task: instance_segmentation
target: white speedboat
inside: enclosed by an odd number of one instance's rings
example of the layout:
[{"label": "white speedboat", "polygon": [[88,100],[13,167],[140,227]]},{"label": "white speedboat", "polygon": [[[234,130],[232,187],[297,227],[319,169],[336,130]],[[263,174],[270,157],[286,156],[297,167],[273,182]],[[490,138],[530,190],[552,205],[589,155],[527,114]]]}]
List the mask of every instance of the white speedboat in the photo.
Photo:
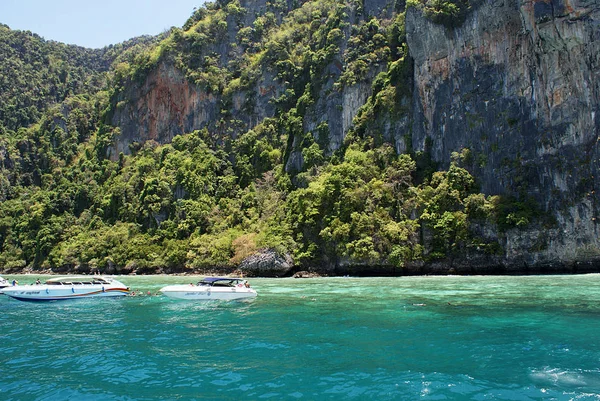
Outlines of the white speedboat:
[{"label": "white speedboat", "polygon": [[207,277],[196,284],[178,285],[171,285],[161,288],[160,292],[168,297],[180,299],[193,300],[238,300],[254,298],[257,296],[257,292],[251,287],[247,280],[240,278],[212,277]]},{"label": "white speedboat", "polygon": [[112,278],[97,276],[85,276],[83,277],[61,277],[48,279],[44,284],[26,285],[18,285],[4,288],[3,293],[8,296],[23,301],[49,301],[95,297],[111,297],[124,296],[128,294],[129,288],[120,282]]}]

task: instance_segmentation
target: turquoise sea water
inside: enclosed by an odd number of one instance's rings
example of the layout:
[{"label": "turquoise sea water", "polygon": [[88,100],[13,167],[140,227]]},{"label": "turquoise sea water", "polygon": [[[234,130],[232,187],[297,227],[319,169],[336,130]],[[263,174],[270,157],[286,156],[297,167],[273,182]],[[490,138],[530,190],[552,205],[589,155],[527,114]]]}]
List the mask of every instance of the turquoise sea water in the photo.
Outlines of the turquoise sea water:
[{"label": "turquoise sea water", "polygon": [[[251,279],[260,296],[252,302],[192,302],[171,300],[163,296],[139,296],[116,299],[92,299],[43,303],[24,303],[0,295],[0,400],[455,400],[600,400],[600,275],[573,276],[481,277],[326,278],[316,279]],[[139,292],[155,294],[163,285],[194,281],[198,278],[157,276],[135,277],[125,276],[118,279]],[[39,276],[4,276],[18,279],[21,284],[32,282]]]}]

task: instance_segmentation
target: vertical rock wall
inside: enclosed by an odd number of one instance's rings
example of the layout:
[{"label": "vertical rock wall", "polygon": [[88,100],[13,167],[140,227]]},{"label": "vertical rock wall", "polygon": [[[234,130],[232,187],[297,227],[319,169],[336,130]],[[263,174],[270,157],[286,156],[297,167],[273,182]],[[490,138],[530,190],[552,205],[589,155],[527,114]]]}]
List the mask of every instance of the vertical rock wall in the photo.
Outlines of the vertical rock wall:
[{"label": "vertical rock wall", "polygon": [[600,162],[598,140],[600,123],[597,119],[600,106],[600,2],[549,0],[530,1],[492,0],[484,2],[470,13],[463,25],[451,30],[427,20],[419,10],[412,8],[407,11],[406,24],[410,52],[415,64],[415,80],[413,114],[413,148],[424,149],[427,138],[432,140],[432,156],[444,166],[448,166],[452,151],[470,148],[474,157],[471,168],[486,194],[513,194],[533,197],[558,223],[546,228],[538,227],[526,232],[508,232],[505,241],[507,263],[539,264],[572,261],[585,254],[587,258],[597,258],[600,253],[596,220],[600,215],[596,191]]},{"label": "vertical rock wall", "polygon": [[113,117],[113,124],[120,127],[122,134],[117,140],[114,155],[130,153],[129,145],[135,142],[142,143],[148,140],[152,140],[162,143],[169,143],[175,135],[193,131],[205,125],[217,115],[218,110],[217,99],[212,95],[189,83],[182,72],[167,63],[160,63],[156,69],[149,74],[142,85],[131,85],[121,95]]}]

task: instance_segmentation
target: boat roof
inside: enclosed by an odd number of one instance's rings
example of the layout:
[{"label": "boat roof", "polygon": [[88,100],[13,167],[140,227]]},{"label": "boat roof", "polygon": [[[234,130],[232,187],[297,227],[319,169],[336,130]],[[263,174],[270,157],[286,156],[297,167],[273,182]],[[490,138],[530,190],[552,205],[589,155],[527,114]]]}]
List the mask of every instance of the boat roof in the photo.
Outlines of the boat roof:
[{"label": "boat roof", "polygon": [[112,281],[112,279],[102,276],[68,276],[66,277],[60,277],[50,278],[45,281],[48,282],[52,282],[50,283],[59,282],[69,282],[76,281],[74,282],[89,281],[103,281],[107,282]]},{"label": "boat roof", "polygon": [[230,281],[237,280],[241,281],[245,279],[237,277],[236,277],[207,277],[201,280],[201,282],[204,282],[213,283],[217,281]]}]

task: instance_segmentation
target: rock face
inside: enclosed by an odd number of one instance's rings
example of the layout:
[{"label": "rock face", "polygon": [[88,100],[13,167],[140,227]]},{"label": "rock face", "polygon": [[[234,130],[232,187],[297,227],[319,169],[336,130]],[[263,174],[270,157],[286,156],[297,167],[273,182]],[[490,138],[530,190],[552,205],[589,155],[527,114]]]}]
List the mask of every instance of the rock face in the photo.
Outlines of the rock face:
[{"label": "rock face", "polygon": [[[600,58],[598,54],[600,33],[597,27],[600,5],[596,2],[531,1],[488,1],[475,10],[461,27],[451,31],[426,19],[414,8],[408,9],[406,25],[410,51],[415,63],[414,133],[412,144],[423,150],[426,137],[433,140],[432,152],[435,159],[448,164],[451,151],[466,147],[487,156],[486,165],[480,169],[485,192],[500,193],[515,186],[513,170],[516,164],[524,167],[554,164],[556,157],[564,158],[565,153],[578,153],[582,146],[587,152],[577,158],[591,156],[589,146],[595,147],[599,124],[595,119],[599,104]],[[573,184],[563,172],[534,169],[539,178],[547,178],[541,186],[553,185],[560,192],[571,192]],[[597,164],[587,163],[588,159],[580,159],[578,164],[585,164],[584,169],[597,168]],[[544,201],[551,202],[547,195]]]},{"label": "rock face", "polygon": [[445,167],[449,164],[451,152],[469,148],[474,154],[472,169],[486,194],[519,194],[533,197],[557,222],[549,228],[538,227],[530,230],[509,232],[499,240],[507,251],[502,262],[509,266],[538,265],[596,260],[600,257],[600,244],[597,224],[599,199],[596,191],[600,162],[598,143],[600,131],[600,28],[600,2],[551,0],[529,1],[492,0],[484,2],[473,10],[461,26],[451,30],[427,20],[418,9],[407,10],[406,25],[410,53],[414,60],[414,83],[412,139],[414,149],[424,150],[428,141],[433,158]]},{"label": "rock face", "polygon": [[252,276],[267,277],[282,277],[290,275],[293,262],[289,256],[289,255],[284,256],[278,255],[274,250],[266,249],[247,258],[241,262],[238,268],[244,275],[252,277]]},{"label": "rock face", "polygon": [[120,127],[122,135],[117,140],[114,151],[114,155],[130,153],[129,145],[135,142],[142,143],[149,140],[153,140],[162,143],[169,143],[174,136],[192,131],[205,125],[218,114],[217,101],[214,96],[206,93],[187,81],[183,73],[167,63],[161,63],[146,78],[143,84],[129,86],[121,96],[113,117],[113,124]]}]

